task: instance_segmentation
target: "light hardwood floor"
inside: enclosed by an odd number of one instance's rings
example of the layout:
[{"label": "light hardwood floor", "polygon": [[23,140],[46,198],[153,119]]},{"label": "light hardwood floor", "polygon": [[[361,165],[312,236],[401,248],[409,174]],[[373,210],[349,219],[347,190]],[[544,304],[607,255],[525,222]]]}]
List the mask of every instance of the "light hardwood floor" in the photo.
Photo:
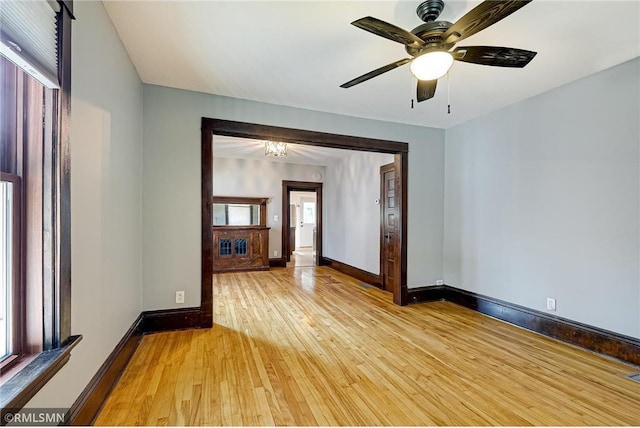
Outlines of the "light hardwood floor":
[{"label": "light hardwood floor", "polygon": [[300,248],[294,251],[289,262],[287,262],[287,267],[312,267],[316,265],[315,260],[315,254],[311,247],[307,247],[305,248]]},{"label": "light hardwood floor", "polygon": [[640,425],[640,384],[623,377],[638,369],[523,330],[447,302],[435,302],[403,307],[393,306],[390,295],[375,288],[366,288],[354,279],[327,268],[297,268],[238,274],[223,274],[214,276],[214,328],[207,330],[193,330],[146,335],[97,420],[97,425]]}]

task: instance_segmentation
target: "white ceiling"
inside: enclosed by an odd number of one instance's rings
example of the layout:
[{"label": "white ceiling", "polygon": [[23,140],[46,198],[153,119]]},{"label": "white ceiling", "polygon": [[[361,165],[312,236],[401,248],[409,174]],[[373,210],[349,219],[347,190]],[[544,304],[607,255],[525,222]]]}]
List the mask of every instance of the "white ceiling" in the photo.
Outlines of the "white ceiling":
[{"label": "white ceiling", "polygon": [[214,158],[255,159],[275,162],[299,164],[304,165],[327,166],[331,165],[342,159],[346,156],[355,152],[349,150],[329,148],[291,143],[287,144],[287,157],[269,157],[265,156],[264,141],[252,139],[214,135],[213,154]]},{"label": "white ceiling", "polygon": [[[640,55],[640,1],[574,1],[536,0],[489,28],[461,42],[459,46],[486,45],[505,46],[537,51],[537,57],[524,69],[489,67],[457,62],[452,69],[450,82],[451,114],[447,114],[447,78],[440,79],[435,98],[409,108],[416,87],[407,65],[348,89],[341,89],[339,85],[366,72],[407,56],[403,46],[352,26],[350,22],[365,16],[373,16],[409,30],[422,23],[414,12],[420,1],[236,1],[105,1],[106,8],[142,80],[146,83],[352,116],[443,128],[452,126],[633,58]],[[454,22],[480,1],[445,0],[445,8],[439,19]]]}]

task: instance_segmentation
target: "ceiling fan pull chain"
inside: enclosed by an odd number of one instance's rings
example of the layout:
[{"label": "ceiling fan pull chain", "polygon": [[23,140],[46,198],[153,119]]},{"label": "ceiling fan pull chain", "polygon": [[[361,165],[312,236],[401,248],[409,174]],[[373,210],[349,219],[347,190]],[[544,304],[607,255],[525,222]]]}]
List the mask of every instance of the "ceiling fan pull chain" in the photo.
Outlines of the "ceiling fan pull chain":
[{"label": "ceiling fan pull chain", "polygon": [[414,99],[413,97],[415,93],[414,92],[414,88],[416,83],[416,79],[414,77],[410,72],[409,74],[409,92],[411,95],[411,109],[414,109]]},{"label": "ceiling fan pull chain", "polygon": [[450,92],[450,72],[447,72],[447,88],[448,106],[448,114],[452,113],[451,112]]}]

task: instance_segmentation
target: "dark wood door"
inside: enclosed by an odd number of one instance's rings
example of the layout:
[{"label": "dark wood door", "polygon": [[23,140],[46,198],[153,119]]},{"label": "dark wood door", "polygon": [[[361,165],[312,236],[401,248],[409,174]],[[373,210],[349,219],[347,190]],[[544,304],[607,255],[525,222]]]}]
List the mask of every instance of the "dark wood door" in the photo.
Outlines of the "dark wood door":
[{"label": "dark wood door", "polygon": [[380,169],[381,195],[381,275],[383,289],[387,291],[393,292],[398,285],[399,277],[399,227],[398,222],[397,185],[395,165],[391,164],[383,165]]}]

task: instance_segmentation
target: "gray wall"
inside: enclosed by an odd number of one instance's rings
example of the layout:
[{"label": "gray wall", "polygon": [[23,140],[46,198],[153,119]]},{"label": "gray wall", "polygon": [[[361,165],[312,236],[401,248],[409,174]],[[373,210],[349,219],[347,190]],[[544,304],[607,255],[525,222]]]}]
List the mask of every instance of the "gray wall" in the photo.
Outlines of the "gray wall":
[{"label": "gray wall", "polygon": [[546,310],[546,297],[557,298],[557,315],[635,337],[640,337],[640,239],[639,182],[640,60],[636,59],[450,129],[446,133],[444,280],[448,284],[539,310]]},{"label": "gray wall", "polygon": [[178,307],[174,302],[175,290],[186,290],[185,306],[199,305],[200,299],[201,270],[200,265],[200,138],[201,116],[349,135],[401,141],[410,143],[409,168],[409,201],[408,283],[409,287],[433,284],[442,277],[444,130],[356,118],[156,86],[144,85],[143,168],[143,305],[145,310]]},{"label": "gray wall", "polygon": [[375,199],[380,198],[380,166],[393,162],[395,156],[391,154],[357,152],[346,152],[345,156],[337,162],[327,166],[324,190],[323,234],[323,256],[360,268],[371,273],[378,274],[380,269],[380,205],[375,203]]},{"label": "gray wall", "polygon": [[[299,181],[323,181],[311,178],[316,171],[324,177],[326,167],[320,166],[302,165],[251,159],[214,158],[213,171],[213,194],[217,196],[235,196],[266,197],[270,198],[267,204],[267,226],[271,228],[269,232],[269,258],[281,257],[282,247],[281,243],[282,223],[282,180]],[[274,215],[278,215],[279,221],[274,221]],[[273,250],[278,251],[278,256],[274,255]]]},{"label": "gray wall", "polygon": [[83,334],[84,338],[73,351],[69,363],[29,402],[28,407],[69,407],[141,312],[141,181],[142,85],[105,11],[101,2],[75,2],[74,9],[77,20],[73,22],[72,38],[73,74],[72,84],[71,151],[72,314],[72,334]]}]

